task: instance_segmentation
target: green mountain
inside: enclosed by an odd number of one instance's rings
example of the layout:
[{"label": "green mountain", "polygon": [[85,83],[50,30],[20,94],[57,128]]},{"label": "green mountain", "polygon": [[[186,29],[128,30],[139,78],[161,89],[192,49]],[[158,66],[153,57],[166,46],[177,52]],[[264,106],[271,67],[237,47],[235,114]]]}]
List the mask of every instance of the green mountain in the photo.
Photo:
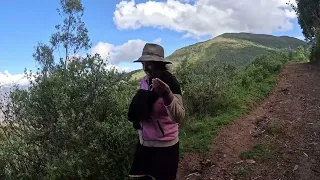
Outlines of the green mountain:
[{"label": "green mountain", "polygon": [[[273,53],[277,51],[284,51],[295,50],[297,47],[302,46],[307,47],[307,43],[301,40],[292,37],[284,36],[277,37],[277,36],[261,34],[243,33],[226,33],[212,39],[202,42],[187,46],[177,50],[167,57],[165,58],[174,63],[173,68],[178,65],[181,61],[186,60],[189,62],[205,61],[209,60],[211,61],[215,61],[218,63],[224,63],[233,65],[237,67],[245,67],[253,60],[257,57],[261,55],[269,53]],[[143,74],[142,70],[132,74],[132,79],[140,78]]]}]

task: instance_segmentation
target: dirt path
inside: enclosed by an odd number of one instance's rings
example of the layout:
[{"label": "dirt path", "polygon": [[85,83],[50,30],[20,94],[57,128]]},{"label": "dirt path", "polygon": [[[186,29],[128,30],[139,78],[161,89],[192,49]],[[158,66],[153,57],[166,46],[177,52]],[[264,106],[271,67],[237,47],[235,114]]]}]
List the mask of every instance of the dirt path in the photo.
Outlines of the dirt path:
[{"label": "dirt path", "polygon": [[187,179],[192,180],[204,180],[211,179],[215,180],[248,179],[266,180],[287,179],[315,180],[320,179],[320,66],[308,64],[294,64],[286,67],[281,74],[279,83],[267,99],[247,116],[238,119],[223,129],[213,141],[211,150],[207,153],[200,156],[195,154],[187,154],[181,161],[178,177],[179,180]]}]

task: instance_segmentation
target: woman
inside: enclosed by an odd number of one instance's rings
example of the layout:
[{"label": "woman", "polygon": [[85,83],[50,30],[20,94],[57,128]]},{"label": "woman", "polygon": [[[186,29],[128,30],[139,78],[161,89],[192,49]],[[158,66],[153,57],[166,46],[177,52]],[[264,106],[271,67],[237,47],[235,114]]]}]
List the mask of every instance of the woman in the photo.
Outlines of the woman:
[{"label": "woman", "polygon": [[129,176],[135,178],[151,179],[162,180],[175,180],[179,161],[179,140],[178,136],[179,132],[179,126],[185,115],[185,110],[183,106],[180,86],[176,78],[167,70],[166,65],[171,63],[164,59],[164,50],[160,45],[148,43],[144,46],[142,56],[134,62],[141,62],[146,75],[140,82],[140,89],[131,102],[128,115],[129,120],[133,123],[134,128],[138,130],[139,137],[139,141],[132,164]]}]

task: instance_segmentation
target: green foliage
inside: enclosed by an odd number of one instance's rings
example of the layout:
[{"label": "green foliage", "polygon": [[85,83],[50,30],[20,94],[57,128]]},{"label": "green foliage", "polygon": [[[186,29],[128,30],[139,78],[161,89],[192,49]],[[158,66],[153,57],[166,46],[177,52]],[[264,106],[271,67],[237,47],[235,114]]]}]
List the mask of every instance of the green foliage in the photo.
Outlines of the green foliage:
[{"label": "green foliage", "polygon": [[[284,64],[289,61],[288,55],[280,53],[273,53],[275,54],[264,55],[257,58],[243,70],[237,70],[235,66],[227,65],[215,64],[214,61],[205,61],[197,63],[189,63],[185,60],[176,68],[175,72],[181,84],[183,92],[184,102],[187,108],[189,114],[196,115],[213,115],[231,108],[238,107],[238,103],[241,98],[236,96],[240,93],[236,91],[243,92],[243,89],[239,89],[239,87],[254,88],[262,83],[266,83],[265,81],[272,75],[279,73]],[[268,93],[269,88],[261,89],[263,94]],[[240,94],[243,98],[243,93]]]},{"label": "green foliage", "polygon": [[294,58],[299,61],[301,62],[306,61],[307,61],[309,57],[308,58],[307,51],[301,46],[299,46],[296,51],[295,56]]},{"label": "green foliage", "polygon": [[275,136],[281,133],[282,131],[283,133],[283,130],[281,126],[277,124],[271,123],[273,124],[269,124],[268,127],[267,131],[268,133],[269,134]]},{"label": "green foliage", "polygon": [[276,150],[273,146],[272,143],[267,142],[263,142],[265,143],[258,144],[254,146],[251,150],[247,151],[241,153],[240,156],[243,159],[253,159],[264,162],[269,162],[274,160],[277,158],[277,154]]},{"label": "green foliage", "polygon": [[211,145],[212,139],[219,131],[221,127],[225,126],[240,115],[243,113],[239,110],[229,109],[215,116],[209,116],[202,118],[195,116],[189,116],[182,125],[180,132],[181,153],[188,152],[203,152],[209,149]]},{"label": "green foliage", "polygon": [[[181,133],[181,144],[182,152],[191,151],[195,151],[200,152],[208,149],[213,136],[219,131],[219,129],[238,117],[249,111],[267,95],[275,85],[277,76],[286,63],[294,60],[288,54],[280,53],[276,53],[258,57],[245,68],[238,70],[231,66],[213,66],[206,63],[202,65],[198,64],[192,64],[185,61],[176,69],[176,73],[182,85],[184,101],[189,114],[188,118],[182,126]],[[218,88],[214,86],[213,82],[218,82]],[[211,99],[211,95],[216,98]],[[213,83],[207,86],[207,83]]]},{"label": "green foliage", "polygon": [[45,74],[49,72],[53,71],[54,62],[53,49],[49,46],[42,43],[39,43],[34,54],[33,55],[34,58],[42,68],[42,72],[41,73]]},{"label": "green foliage", "polygon": [[134,72],[133,72],[131,76],[130,77],[131,80],[138,80],[142,78],[146,75],[144,71],[142,70],[138,70]]},{"label": "green foliage", "polygon": [[233,166],[232,173],[234,176],[235,174],[236,179],[247,179],[252,175],[253,171],[251,167],[249,166],[238,165],[234,167]]},{"label": "green foliage", "polygon": [[53,49],[59,49],[61,45],[64,50],[65,56],[65,66],[70,59],[70,55],[72,56],[77,54],[80,50],[88,50],[91,46],[90,40],[88,36],[88,31],[85,24],[82,20],[84,9],[80,0],[60,0],[61,9],[57,9],[59,15],[63,18],[63,24],[59,24],[55,26],[57,31],[51,35],[50,43],[51,43]]},{"label": "green foliage", "polygon": [[295,11],[298,17],[298,22],[301,26],[302,32],[305,37],[309,42],[313,43],[316,37],[317,32],[317,28],[318,30],[320,24],[319,1],[317,0],[296,0],[297,6],[291,4],[291,6]]},{"label": "green foliage", "polygon": [[186,104],[187,112],[190,114],[199,116],[204,115],[212,115],[225,108],[231,103],[232,99],[232,95],[228,91],[230,88],[233,76],[235,73],[235,67],[228,65],[217,65],[211,61],[204,61],[199,63],[189,64],[185,61],[177,68],[176,73],[181,85],[183,93],[184,101],[185,106]]},{"label": "green foliage", "polygon": [[247,86],[251,85],[255,83],[260,83],[271,75],[275,73],[278,73],[284,64],[288,61],[287,57],[276,54],[272,54],[274,55],[263,56],[259,57],[248,66],[246,68],[242,75],[242,80],[241,82],[242,86]]},{"label": "green foliage", "polygon": [[257,34],[245,33],[226,33],[207,41],[202,42],[179,49],[166,58],[170,61],[178,63],[186,59],[190,61],[216,60],[223,63],[228,64],[245,67],[246,66],[257,57],[266,54],[284,50],[295,49],[299,46],[305,47],[307,45],[305,42],[295,38],[283,36],[284,37],[277,37],[270,35]]},{"label": "green foliage", "polygon": [[298,17],[298,22],[300,25],[304,36],[311,46],[311,51],[309,59],[310,59],[310,62],[320,62],[320,44],[319,46],[320,40],[319,30],[320,26],[320,14],[319,9],[320,5],[318,0],[297,0],[297,6],[291,4],[291,6],[295,11]]},{"label": "green foliage", "polygon": [[[180,63],[186,60],[190,61],[192,63],[203,61],[214,61],[213,64],[223,64],[235,66],[237,69],[246,67],[249,64],[256,58],[262,55],[266,55],[280,52],[285,51],[289,51],[294,50],[300,46],[306,49],[307,43],[298,39],[291,37],[284,36],[278,37],[270,35],[259,34],[243,33],[226,33],[221,35],[207,41],[197,43],[177,50],[169,56],[165,58],[173,63],[173,71],[180,65]],[[144,75],[143,71],[133,72],[132,78],[140,78]]]},{"label": "green foliage", "polygon": [[6,141],[0,151],[5,153],[2,157],[6,165],[7,175],[14,179],[22,178],[59,179],[76,178],[76,179],[124,177],[131,159],[131,154],[137,139],[133,138],[136,134],[126,119],[127,109],[135,89],[133,85],[121,81],[123,75],[113,70],[105,70],[103,60],[98,56],[89,56],[79,61],[72,61],[65,70],[63,63],[56,65],[50,76],[35,76],[35,83],[27,90],[16,90],[11,95],[11,102],[5,107],[5,111],[7,125],[5,131],[7,135]]},{"label": "green foliage", "polygon": [[[58,12],[64,19],[63,24],[56,26],[57,32],[51,36],[50,45],[39,43],[33,56],[40,66],[35,74],[25,71],[26,76],[30,81],[31,85],[27,90],[17,89],[12,92],[6,102],[0,107],[5,116],[4,121],[1,125],[0,148],[0,168],[5,170],[6,178],[13,179],[123,179],[127,174],[135,144],[137,140],[136,133],[131,126],[126,117],[128,106],[136,89],[134,82],[128,82],[125,76],[114,69],[108,70],[105,60],[98,55],[82,57],[72,56],[83,50],[87,50],[90,46],[87,30],[81,19],[84,11],[80,0],[60,0],[61,8]],[[60,45],[64,47],[66,57],[57,63],[53,55],[55,50],[59,50]]]},{"label": "green foliage", "polygon": [[220,36],[226,38],[244,40],[252,42],[255,44],[260,45],[274,49],[282,49],[280,50],[289,49],[295,49],[299,47],[300,46],[306,46],[307,44],[300,40],[296,38],[287,36],[282,36],[278,37],[271,35],[260,34],[246,33],[226,33]]},{"label": "green foliage", "polygon": [[311,49],[310,57],[310,61],[313,62],[320,62],[320,32],[319,30],[316,34],[315,41]]}]

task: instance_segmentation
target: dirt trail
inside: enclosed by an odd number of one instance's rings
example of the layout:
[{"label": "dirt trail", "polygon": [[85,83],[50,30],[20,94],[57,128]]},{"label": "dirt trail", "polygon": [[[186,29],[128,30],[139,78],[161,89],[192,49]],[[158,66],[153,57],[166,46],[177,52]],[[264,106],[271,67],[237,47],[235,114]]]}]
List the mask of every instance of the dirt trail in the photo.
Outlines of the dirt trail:
[{"label": "dirt trail", "polygon": [[[200,156],[195,154],[186,154],[181,161],[178,177],[179,180],[187,179],[192,180],[207,180],[211,179],[215,180],[248,179],[264,180],[289,179],[314,180],[320,179],[320,66],[308,64],[290,64],[281,73],[279,82],[267,99],[248,115],[234,121],[229,125],[220,131],[213,141],[211,150],[207,153]],[[250,160],[245,160],[240,158],[240,153],[252,150],[258,144],[269,144],[260,149],[260,153]]]}]

